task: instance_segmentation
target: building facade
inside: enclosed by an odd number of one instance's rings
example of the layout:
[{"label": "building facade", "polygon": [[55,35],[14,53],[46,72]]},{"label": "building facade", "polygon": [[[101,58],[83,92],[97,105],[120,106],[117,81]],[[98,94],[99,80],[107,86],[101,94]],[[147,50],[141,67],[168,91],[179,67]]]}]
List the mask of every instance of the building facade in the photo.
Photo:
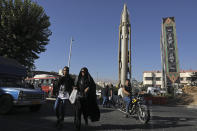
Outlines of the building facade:
[{"label": "building facade", "polygon": [[163,88],[161,87],[162,83],[162,75],[161,71],[144,71],[143,74],[143,85],[147,87],[160,87]]},{"label": "building facade", "polygon": [[190,85],[191,83],[191,77],[194,72],[197,72],[197,70],[184,70],[180,72],[180,83],[184,85]]},{"label": "building facade", "polygon": [[[143,86],[148,87],[156,87],[165,88],[162,83],[162,72],[160,71],[144,71],[143,74]],[[178,84],[185,85],[190,85],[191,83],[191,77],[194,72],[197,72],[197,70],[181,70],[180,73],[180,83]]]}]

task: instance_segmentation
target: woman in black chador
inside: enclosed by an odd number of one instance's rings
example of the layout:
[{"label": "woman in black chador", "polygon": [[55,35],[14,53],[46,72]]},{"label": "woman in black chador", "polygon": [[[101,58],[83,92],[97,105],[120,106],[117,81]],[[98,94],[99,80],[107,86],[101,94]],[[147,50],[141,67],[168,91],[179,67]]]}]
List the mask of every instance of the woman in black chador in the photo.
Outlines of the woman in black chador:
[{"label": "woman in black chador", "polygon": [[77,129],[80,129],[81,123],[81,115],[83,112],[84,121],[85,119],[85,124],[88,125],[88,119],[89,117],[92,122],[97,121],[99,121],[100,117],[100,112],[97,104],[96,91],[96,85],[93,79],[89,73],[87,68],[86,67],[82,68],[79,74],[77,82],[77,88],[78,92],[77,99],[75,103],[75,116],[74,123]]}]

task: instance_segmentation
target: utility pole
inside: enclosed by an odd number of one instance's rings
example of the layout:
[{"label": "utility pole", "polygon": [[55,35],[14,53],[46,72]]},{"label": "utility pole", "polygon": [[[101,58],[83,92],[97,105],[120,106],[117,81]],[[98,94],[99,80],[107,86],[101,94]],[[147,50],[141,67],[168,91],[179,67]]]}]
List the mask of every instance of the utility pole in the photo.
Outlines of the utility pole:
[{"label": "utility pole", "polygon": [[71,37],[70,48],[69,57],[68,62],[68,66],[70,69],[70,62],[71,58],[72,46],[72,42],[74,41],[73,37]]},{"label": "utility pole", "polygon": [[98,71],[97,73],[97,83],[98,81]]}]

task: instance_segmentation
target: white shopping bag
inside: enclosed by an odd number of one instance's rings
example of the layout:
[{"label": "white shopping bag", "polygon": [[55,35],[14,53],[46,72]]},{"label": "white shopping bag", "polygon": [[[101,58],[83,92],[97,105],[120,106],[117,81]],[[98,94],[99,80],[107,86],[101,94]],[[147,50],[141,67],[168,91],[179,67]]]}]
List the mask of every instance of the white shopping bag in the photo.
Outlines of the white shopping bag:
[{"label": "white shopping bag", "polygon": [[73,89],[70,95],[69,100],[71,103],[72,104],[74,104],[76,99],[77,94],[77,90],[75,89]]},{"label": "white shopping bag", "polygon": [[112,97],[109,97],[109,99],[110,101]]}]

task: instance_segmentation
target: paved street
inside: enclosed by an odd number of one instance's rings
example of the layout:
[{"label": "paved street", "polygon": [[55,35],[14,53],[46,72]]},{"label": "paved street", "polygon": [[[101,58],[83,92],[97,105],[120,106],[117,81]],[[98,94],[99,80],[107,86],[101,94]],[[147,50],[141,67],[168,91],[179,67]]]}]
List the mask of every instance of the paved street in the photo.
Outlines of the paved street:
[{"label": "paved street", "polygon": [[[189,109],[182,106],[177,107],[161,106],[152,106],[150,110],[151,110],[151,119],[148,125],[142,125],[139,121],[134,118],[124,118],[123,113],[117,110],[109,108],[100,108],[101,112],[101,121],[93,123],[89,122],[89,126],[87,128],[84,124],[84,121],[82,121],[82,126],[81,130],[84,131],[124,131],[124,130],[128,131],[132,130],[133,131],[163,131],[197,131],[197,109]],[[58,131],[55,127],[56,118],[53,109],[53,102],[47,102],[38,113],[32,113],[26,108],[18,108],[13,110],[11,114],[3,116],[0,116],[0,131]],[[65,118],[64,127],[60,130],[70,131],[74,131],[73,120],[73,111],[71,107],[67,110],[67,114]]]}]

